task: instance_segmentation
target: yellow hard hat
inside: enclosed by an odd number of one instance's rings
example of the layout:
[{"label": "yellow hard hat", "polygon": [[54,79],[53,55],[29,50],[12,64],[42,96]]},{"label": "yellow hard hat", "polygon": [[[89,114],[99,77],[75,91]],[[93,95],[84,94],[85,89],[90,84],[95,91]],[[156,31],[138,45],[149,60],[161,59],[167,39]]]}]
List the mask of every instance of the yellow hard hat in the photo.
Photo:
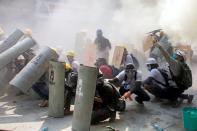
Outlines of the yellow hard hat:
[{"label": "yellow hard hat", "polygon": [[32,30],[30,28],[26,28],[24,31],[24,34],[31,36],[32,36]]},{"label": "yellow hard hat", "polygon": [[72,69],[71,65],[67,63],[65,63],[64,66],[65,70],[67,71]]},{"label": "yellow hard hat", "polygon": [[0,26],[0,36],[4,35],[4,31]]},{"label": "yellow hard hat", "polygon": [[71,50],[67,52],[67,56],[70,56],[75,57],[75,52],[72,50]]},{"label": "yellow hard hat", "polygon": [[58,50],[56,48],[50,47],[51,49],[57,53],[58,53]]}]

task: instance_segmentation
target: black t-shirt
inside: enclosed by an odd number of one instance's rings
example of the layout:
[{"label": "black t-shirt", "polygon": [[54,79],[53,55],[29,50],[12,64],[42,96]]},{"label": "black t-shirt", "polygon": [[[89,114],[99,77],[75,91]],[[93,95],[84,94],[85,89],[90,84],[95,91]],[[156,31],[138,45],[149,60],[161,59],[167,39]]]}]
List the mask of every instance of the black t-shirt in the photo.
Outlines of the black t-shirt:
[{"label": "black t-shirt", "polygon": [[105,106],[109,106],[109,107],[114,109],[116,105],[118,100],[120,97],[120,95],[116,89],[112,85],[108,83],[104,83],[104,85],[99,87],[97,87],[97,90],[96,88],[98,94],[102,100],[103,101],[103,105]]},{"label": "black t-shirt", "polygon": [[107,48],[108,46],[110,50],[111,48],[111,44],[109,40],[104,37],[97,37],[95,40],[95,44],[97,45],[99,50],[102,50]]}]

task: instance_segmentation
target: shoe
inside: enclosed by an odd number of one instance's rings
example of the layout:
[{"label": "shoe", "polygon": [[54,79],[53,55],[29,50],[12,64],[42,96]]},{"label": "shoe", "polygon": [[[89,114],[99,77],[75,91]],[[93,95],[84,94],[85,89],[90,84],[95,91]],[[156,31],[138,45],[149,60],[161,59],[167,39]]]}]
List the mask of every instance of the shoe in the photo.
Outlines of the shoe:
[{"label": "shoe", "polygon": [[183,102],[183,98],[178,98],[177,100],[173,101],[172,102],[172,106],[175,108],[179,107],[182,103]]},{"label": "shoe", "polygon": [[188,103],[191,104],[193,99],[194,95],[188,95]]},{"label": "shoe", "polygon": [[150,101],[154,103],[162,102],[162,98],[161,100],[159,97],[155,97]]},{"label": "shoe", "polygon": [[138,104],[143,105],[144,105],[143,101],[140,99],[138,98],[140,97],[135,97],[135,100]]},{"label": "shoe", "polygon": [[64,110],[64,115],[68,115],[73,114],[73,111],[70,111]]},{"label": "shoe", "polygon": [[118,131],[120,130],[113,128],[115,127],[110,126],[106,126],[106,129],[107,127],[109,131]]},{"label": "shoe", "polygon": [[91,125],[95,125],[99,124],[99,121],[91,121]]},{"label": "shoe", "polygon": [[110,122],[114,122],[116,118],[116,111],[112,111],[111,114],[109,121]]},{"label": "shoe", "polygon": [[25,94],[21,91],[18,92],[18,94],[17,92],[15,96],[20,96]]},{"label": "shoe", "polygon": [[64,115],[69,115],[73,113],[74,112],[69,109],[64,109]]},{"label": "shoe", "polygon": [[43,100],[42,103],[39,104],[40,107],[48,107],[48,100]]}]

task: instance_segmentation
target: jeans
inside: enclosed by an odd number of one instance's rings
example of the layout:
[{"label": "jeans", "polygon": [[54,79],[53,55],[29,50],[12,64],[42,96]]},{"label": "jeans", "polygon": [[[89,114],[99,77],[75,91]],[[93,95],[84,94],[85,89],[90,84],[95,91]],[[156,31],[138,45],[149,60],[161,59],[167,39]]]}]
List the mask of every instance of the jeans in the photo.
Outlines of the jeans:
[{"label": "jeans", "polygon": [[103,121],[114,116],[115,116],[116,111],[112,111],[107,107],[102,107],[98,109],[92,111],[91,122],[91,124],[97,124],[101,121]]},{"label": "jeans", "polygon": [[46,83],[42,82],[40,83],[35,83],[32,87],[32,88],[42,99],[47,100],[48,100],[49,94],[49,90],[47,86],[46,88]]}]

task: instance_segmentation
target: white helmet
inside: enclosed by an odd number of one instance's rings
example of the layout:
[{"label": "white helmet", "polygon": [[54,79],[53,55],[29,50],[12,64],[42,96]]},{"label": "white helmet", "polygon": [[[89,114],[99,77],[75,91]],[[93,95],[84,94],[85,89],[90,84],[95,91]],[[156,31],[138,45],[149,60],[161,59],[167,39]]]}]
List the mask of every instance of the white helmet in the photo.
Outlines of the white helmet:
[{"label": "white helmet", "polygon": [[182,51],[177,49],[175,53],[175,54],[180,56],[185,57],[185,53]]},{"label": "white helmet", "polygon": [[186,59],[186,55],[185,52],[182,51],[178,49],[175,51],[176,56],[177,55],[183,57],[184,61]]},{"label": "white helmet", "polygon": [[153,58],[148,58],[147,63],[146,61],[146,65],[158,64],[157,63],[157,61]]},{"label": "white helmet", "polygon": [[0,27],[0,36],[3,36],[5,34],[4,30]]}]

